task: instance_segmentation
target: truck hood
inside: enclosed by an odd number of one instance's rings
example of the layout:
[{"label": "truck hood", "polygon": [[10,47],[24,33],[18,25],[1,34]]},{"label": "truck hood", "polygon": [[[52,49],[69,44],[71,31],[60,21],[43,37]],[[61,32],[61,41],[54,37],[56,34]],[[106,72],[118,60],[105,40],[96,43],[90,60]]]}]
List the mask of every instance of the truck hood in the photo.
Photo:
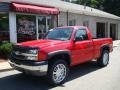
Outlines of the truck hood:
[{"label": "truck hood", "polygon": [[35,41],[31,41],[20,43],[16,44],[22,46],[36,47],[41,48],[52,46],[53,46],[64,43],[67,41],[54,40],[33,40]]}]

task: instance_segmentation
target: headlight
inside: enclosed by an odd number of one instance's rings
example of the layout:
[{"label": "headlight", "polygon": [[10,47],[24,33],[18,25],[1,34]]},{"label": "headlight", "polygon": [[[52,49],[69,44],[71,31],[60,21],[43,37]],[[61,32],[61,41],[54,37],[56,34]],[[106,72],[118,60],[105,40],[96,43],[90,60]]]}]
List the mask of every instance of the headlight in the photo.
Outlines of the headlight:
[{"label": "headlight", "polygon": [[32,54],[38,54],[38,50],[29,50],[29,52],[27,53]]},{"label": "headlight", "polygon": [[36,50],[29,50],[27,55],[26,53],[26,55],[27,60],[38,60],[38,50],[34,49]]}]

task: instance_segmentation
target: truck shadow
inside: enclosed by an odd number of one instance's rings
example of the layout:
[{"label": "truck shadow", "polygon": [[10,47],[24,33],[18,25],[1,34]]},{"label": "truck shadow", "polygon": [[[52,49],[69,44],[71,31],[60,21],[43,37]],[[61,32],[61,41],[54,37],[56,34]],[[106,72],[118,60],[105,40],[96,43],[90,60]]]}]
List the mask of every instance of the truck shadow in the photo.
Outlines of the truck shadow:
[{"label": "truck shadow", "polygon": [[[20,73],[18,74],[16,74],[8,76],[1,78],[0,79],[0,90],[46,90],[54,88],[54,87],[50,85],[46,82],[44,77],[37,77],[29,76],[25,76]],[[67,81],[68,82],[81,77],[85,75],[89,75],[89,73],[93,72],[100,69],[96,64],[97,63],[93,61],[91,62],[90,62],[83,64],[73,67],[70,71],[70,74]],[[64,85],[59,86],[62,87],[64,87]]]}]

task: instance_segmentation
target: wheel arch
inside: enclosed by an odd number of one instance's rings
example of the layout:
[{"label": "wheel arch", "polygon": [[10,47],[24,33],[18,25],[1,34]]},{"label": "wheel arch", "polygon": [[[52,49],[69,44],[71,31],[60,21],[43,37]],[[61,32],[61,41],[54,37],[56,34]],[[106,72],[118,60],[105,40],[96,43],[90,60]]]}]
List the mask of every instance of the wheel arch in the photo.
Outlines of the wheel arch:
[{"label": "wheel arch", "polygon": [[[108,65],[109,61],[109,55],[110,49],[109,45],[105,45],[100,49],[101,53],[100,51],[100,56],[97,60],[97,64],[101,67],[104,67]],[[106,64],[104,64],[104,58],[103,60],[104,54],[105,52],[106,54],[105,50],[107,50],[108,56],[108,60]]]},{"label": "wheel arch", "polygon": [[70,51],[66,50],[60,50],[56,51],[48,53],[48,63],[52,61],[51,60],[55,61],[53,60],[57,59],[62,59],[66,61],[69,66],[71,65],[71,55]]},{"label": "wheel arch", "polygon": [[110,47],[107,43],[107,45],[103,45],[100,50],[100,56],[101,56],[104,50],[108,50],[110,53]]}]

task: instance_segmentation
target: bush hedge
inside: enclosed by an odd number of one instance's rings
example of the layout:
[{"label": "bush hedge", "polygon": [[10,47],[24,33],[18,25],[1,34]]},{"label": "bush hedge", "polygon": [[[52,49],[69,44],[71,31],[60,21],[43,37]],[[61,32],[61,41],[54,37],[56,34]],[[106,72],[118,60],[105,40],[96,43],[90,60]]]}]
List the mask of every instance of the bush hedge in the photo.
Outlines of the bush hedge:
[{"label": "bush hedge", "polygon": [[2,42],[4,43],[0,43],[0,56],[4,58],[8,58],[13,48],[12,49],[13,45],[14,44],[7,42]]}]

